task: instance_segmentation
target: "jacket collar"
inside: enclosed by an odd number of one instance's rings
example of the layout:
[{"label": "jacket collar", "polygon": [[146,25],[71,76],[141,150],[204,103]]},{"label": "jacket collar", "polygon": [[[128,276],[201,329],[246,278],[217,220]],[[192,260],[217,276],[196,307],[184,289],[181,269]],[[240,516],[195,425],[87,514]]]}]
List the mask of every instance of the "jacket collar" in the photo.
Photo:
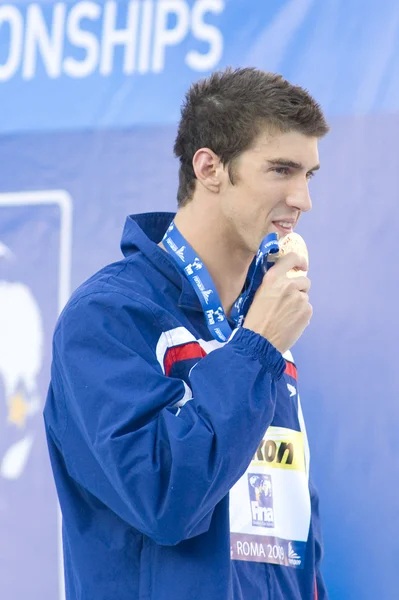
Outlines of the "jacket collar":
[{"label": "jacket collar", "polygon": [[159,271],[181,290],[179,301],[179,307],[202,311],[201,305],[195,292],[190,283],[179,270],[172,259],[167,252],[158,246],[171,222],[175,218],[175,213],[163,212],[154,212],[127,216],[121,240],[121,250],[125,257],[128,257],[139,251],[152,263],[155,268]]}]

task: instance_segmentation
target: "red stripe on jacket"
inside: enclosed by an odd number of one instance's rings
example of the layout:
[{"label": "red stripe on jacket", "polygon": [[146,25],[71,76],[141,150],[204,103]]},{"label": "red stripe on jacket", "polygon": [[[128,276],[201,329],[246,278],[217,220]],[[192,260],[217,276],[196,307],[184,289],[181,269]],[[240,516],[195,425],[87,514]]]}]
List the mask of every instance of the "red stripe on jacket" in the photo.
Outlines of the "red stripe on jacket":
[{"label": "red stripe on jacket", "polygon": [[165,354],[164,363],[165,374],[168,376],[172,368],[173,364],[185,360],[199,358],[203,358],[206,354],[205,350],[196,342],[191,342],[189,343],[180,345],[169,348]]},{"label": "red stripe on jacket", "polygon": [[298,379],[297,370],[296,366],[292,363],[288,361],[286,361],[286,367],[285,372],[286,374],[291,376],[295,379],[297,380]]}]

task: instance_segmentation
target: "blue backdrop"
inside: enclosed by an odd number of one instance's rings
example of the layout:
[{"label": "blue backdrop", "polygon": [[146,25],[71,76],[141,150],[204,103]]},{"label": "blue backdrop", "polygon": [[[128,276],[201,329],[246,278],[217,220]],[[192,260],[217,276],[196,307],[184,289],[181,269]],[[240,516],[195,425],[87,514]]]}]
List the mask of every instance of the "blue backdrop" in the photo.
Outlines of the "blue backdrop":
[{"label": "blue backdrop", "polygon": [[322,170],[311,184],[314,211],[304,217],[299,230],[308,242],[311,257],[312,301],[315,312],[311,325],[294,350],[300,373],[301,396],[311,444],[313,474],[320,493],[326,552],[324,571],[332,600],[393,600],[399,597],[395,579],[399,554],[399,407],[396,376],[396,344],[398,340],[397,292],[399,155],[397,151],[399,124],[399,9],[398,0],[273,0],[134,0],[130,2],[1,2],[0,12],[0,598],[54,600],[61,596],[57,505],[43,435],[41,415],[49,375],[51,333],[58,313],[71,291],[99,267],[119,257],[119,239],[127,213],[175,209],[177,165],[171,154],[180,104],[190,82],[224,65],[253,66],[282,73],[291,81],[307,87],[324,107],[333,130],[321,144]]}]

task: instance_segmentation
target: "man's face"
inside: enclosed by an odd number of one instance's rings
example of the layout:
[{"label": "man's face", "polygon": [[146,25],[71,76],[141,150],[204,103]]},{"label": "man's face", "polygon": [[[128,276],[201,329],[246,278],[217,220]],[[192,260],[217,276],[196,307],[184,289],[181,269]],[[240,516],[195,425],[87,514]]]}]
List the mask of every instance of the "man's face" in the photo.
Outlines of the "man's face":
[{"label": "man's face", "polygon": [[241,155],[234,166],[234,185],[228,180],[226,167],[226,178],[221,190],[220,207],[225,221],[243,249],[255,254],[265,235],[275,231],[281,237],[293,231],[301,213],[311,209],[311,202],[308,188],[309,180],[318,168],[319,159],[317,145],[318,139],[293,131],[285,133],[263,133],[256,140],[252,148]]}]

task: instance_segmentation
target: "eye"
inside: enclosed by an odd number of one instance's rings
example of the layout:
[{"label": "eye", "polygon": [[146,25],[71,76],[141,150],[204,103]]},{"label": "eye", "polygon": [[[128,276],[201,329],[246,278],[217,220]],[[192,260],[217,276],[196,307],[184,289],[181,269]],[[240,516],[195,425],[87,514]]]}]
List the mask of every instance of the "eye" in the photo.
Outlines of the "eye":
[{"label": "eye", "polygon": [[273,169],[274,171],[275,172],[280,175],[288,175],[289,173],[289,168],[287,167],[277,167]]},{"label": "eye", "polygon": [[313,171],[311,171],[306,174],[306,178],[309,180],[313,178],[315,176],[315,172]]}]

